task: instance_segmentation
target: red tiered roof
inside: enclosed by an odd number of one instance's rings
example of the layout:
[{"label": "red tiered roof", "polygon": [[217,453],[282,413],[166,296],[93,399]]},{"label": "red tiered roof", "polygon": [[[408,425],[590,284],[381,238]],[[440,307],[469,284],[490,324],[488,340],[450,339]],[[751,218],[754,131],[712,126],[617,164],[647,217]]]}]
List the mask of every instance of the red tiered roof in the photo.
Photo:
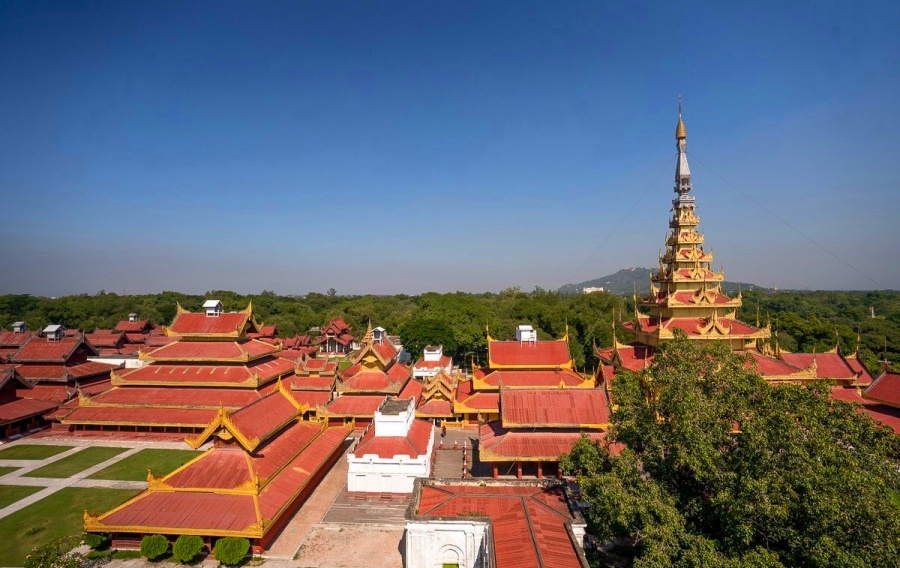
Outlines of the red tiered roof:
[{"label": "red tiered roof", "polygon": [[[309,493],[308,485],[340,450],[349,431],[347,427],[324,428],[317,424],[297,422],[251,454],[233,446],[214,448],[161,480],[153,480],[146,491],[106,514],[86,517],[86,529],[95,531],[179,534],[201,534],[205,536],[245,536],[260,539],[300,495]],[[263,487],[254,495],[255,480]]]},{"label": "red tiered roof", "polygon": [[407,436],[375,436],[375,427],[369,427],[356,447],[350,453],[358,458],[367,455],[375,455],[381,458],[390,459],[396,456],[405,455],[411,458],[415,458],[425,455],[428,450],[428,444],[434,428],[429,421],[414,419]]},{"label": "red tiered roof", "polygon": [[117,347],[123,342],[124,334],[120,332],[115,333],[107,332],[102,334],[99,330],[91,334],[85,334],[85,340],[96,348],[111,347]]},{"label": "red tiered roof", "polygon": [[755,350],[749,350],[747,351],[737,351],[738,354],[749,353],[756,363],[756,370],[764,377],[769,376],[774,377],[791,375],[802,370],[790,364],[778,359],[764,355]]},{"label": "red tiered roof", "polygon": [[61,418],[65,424],[95,424],[118,425],[193,427],[204,427],[215,417],[217,411],[213,409],[189,408],[172,408],[156,406],[150,407],[120,406],[86,406],[80,405],[67,415]]},{"label": "red tiered roof", "polygon": [[257,374],[261,385],[294,371],[293,362],[272,356],[241,365],[189,364],[176,364],[156,363],[139,368],[129,372],[123,372],[118,379],[121,383],[133,385],[212,386],[234,386],[252,381]]},{"label": "red tiered roof", "polygon": [[416,404],[419,402],[424,386],[422,383],[414,379],[410,379],[397,397],[402,399],[413,398]]},{"label": "red tiered roof", "polygon": [[26,364],[16,365],[16,373],[23,378],[32,381],[47,381],[62,382],[77,381],[109,373],[112,370],[119,368],[118,366],[102,363],[86,361],[77,364],[61,365],[46,365]]},{"label": "red tiered roof", "polygon": [[[680,329],[688,335],[699,335],[698,329],[709,325],[708,317],[691,317],[661,318],[643,316],[639,318],[642,331],[652,333],[656,331],[661,327],[669,330]],[[730,335],[747,335],[755,333],[758,329],[741,321],[719,316],[718,321],[723,328],[730,329]],[[633,325],[629,322],[623,326],[633,330]]]},{"label": "red tiered roof", "polygon": [[593,425],[608,424],[611,420],[605,391],[595,389],[545,389],[535,390],[501,389],[500,394],[501,419],[504,427],[566,427],[577,428],[583,425]]},{"label": "red tiered roof", "polygon": [[425,361],[424,358],[421,358],[412,366],[416,369],[444,369],[451,364],[451,358],[443,354],[438,361]]},{"label": "red tiered roof", "polygon": [[557,366],[563,366],[571,363],[571,358],[566,340],[528,342],[488,340],[488,348],[489,366],[493,368],[499,366],[536,367]]},{"label": "red tiered roof", "polygon": [[250,389],[206,388],[177,388],[129,386],[125,387],[116,387],[91,399],[95,404],[133,406],[184,406],[201,407],[216,409],[220,406],[224,406],[228,408],[239,408],[251,403],[260,399],[260,395],[257,391]]},{"label": "red tiered roof", "polygon": [[451,417],[453,413],[452,405],[450,401],[441,399],[431,399],[433,400],[424,401],[417,407],[416,412],[417,416],[430,417]]},{"label": "red tiered roof", "polygon": [[542,486],[460,485],[423,484],[418,504],[418,516],[425,518],[470,517],[474,515],[490,518],[493,527],[492,534],[497,568],[510,568],[524,566],[542,566],[546,568],[569,568],[588,565],[573,543],[565,526],[575,520],[569,510],[565,497],[560,489],[548,489]]},{"label": "red tiered roof", "polygon": [[473,388],[472,381],[460,381],[457,387],[455,395],[455,401],[459,404],[475,410],[498,411],[499,399],[499,392],[476,392]]},{"label": "red tiered roof", "polygon": [[[499,420],[481,426],[479,430],[479,441],[480,460],[485,461],[558,461],[560,454],[571,452],[571,446],[581,437],[582,432],[578,430],[564,431],[549,429],[530,429],[526,431],[510,430],[502,427]],[[592,441],[602,441],[606,434],[601,432],[587,434]]]},{"label": "red tiered roof", "polygon": [[183,340],[171,343],[150,352],[145,356],[156,361],[188,361],[192,360],[213,361],[246,361],[277,353],[277,347],[259,340],[251,339],[232,341],[187,341]]}]

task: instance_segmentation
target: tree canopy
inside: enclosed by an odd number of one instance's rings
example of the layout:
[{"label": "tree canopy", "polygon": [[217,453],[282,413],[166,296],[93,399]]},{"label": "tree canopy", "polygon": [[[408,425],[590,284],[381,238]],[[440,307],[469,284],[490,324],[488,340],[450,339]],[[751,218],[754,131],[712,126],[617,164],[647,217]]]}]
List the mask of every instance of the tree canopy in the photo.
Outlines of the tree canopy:
[{"label": "tree canopy", "polygon": [[646,371],[617,375],[612,389],[617,406],[607,441],[625,446],[617,456],[606,446],[581,439],[561,461],[565,471],[577,474],[588,507],[585,514],[592,532],[604,542],[619,546],[617,554],[633,559],[634,567],[703,566],[757,567],[896,566],[900,555],[900,436],[877,425],[850,404],[829,399],[829,384],[769,386],[755,373],[747,360],[722,346],[698,347],[682,336],[664,346]]}]

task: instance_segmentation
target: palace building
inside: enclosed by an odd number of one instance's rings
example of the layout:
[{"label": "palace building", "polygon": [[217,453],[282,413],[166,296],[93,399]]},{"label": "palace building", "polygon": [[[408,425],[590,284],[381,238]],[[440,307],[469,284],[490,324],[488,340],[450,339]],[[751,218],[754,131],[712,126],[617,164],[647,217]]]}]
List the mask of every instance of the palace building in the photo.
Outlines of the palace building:
[{"label": "palace building", "polygon": [[770,341],[773,335],[770,325],[750,324],[738,319],[737,313],[742,304],[741,293],[732,298],[721,291],[725,272],[712,270],[713,254],[705,249],[705,237],[700,231],[687,154],[687,134],[679,104],[679,115],[675,133],[677,154],[672,212],[664,252],[659,258],[659,268],[651,273],[650,293],[644,297],[634,297],[634,315],[623,327],[633,332],[636,340],[628,344],[619,343],[615,336],[612,347],[595,350],[601,361],[597,376],[598,383],[609,384],[617,369],[640,370],[649,364],[660,344],[673,338],[678,329],[691,341],[705,342],[709,341],[724,342],[734,351],[749,354],[755,362],[757,370],[767,381],[800,383],[821,379],[831,379],[846,387],[869,385],[872,379],[855,354],[843,355],[838,346],[826,353],[790,353],[780,348],[775,334],[773,346]]},{"label": "palace building", "polygon": [[352,359],[352,365],[345,370],[335,389],[336,396],[332,401],[316,409],[317,415],[327,417],[330,423],[353,422],[364,425],[369,423],[374,419],[375,413],[387,395],[402,398],[413,398],[417,405],[423,389],[423,384],[411,378],[411,368],[399,362],[399,351],[390,341],[376,342],[373,336],[373,331],[370,324],[358,350]]},{"label": "palace building", "polygon": [[475,370],[472,380],[459,382],[455,393],[454,412],[465,421],[473,423],[495,420],[500,417],[499,394],[501,387],[512,389],[548,389],[593,388],[595,383],[593,378],[583,376],[577,372],[568,348],[568,331],[560,340],[537,340],[537,332],[529,325],[519,325],[516,331],[516,340],[500,341],[493,339],[488,332],[488,362],[486,366]]},{"label": "palace building", "polygon": [[90,361],[89,358],[98,355],[97,349],[86,341],[83,333],[76,330],[66,330],[62,325],[51,325],[39,332],[29,332],[25,322],[16,322],[12,331],[0,332],[0,344],[14,349],[8,349],[4,356],[8,362],[0,366],[0,436],[9,437],[47,426],[57,412],[63,411],[60,405],[72,404],[77,396],[101,392],[110,388],[110,373],[116,366]]},{"label": "palace building", "polygon": [[216,540],[223,537],[244,537],[250,540],[254,555],[263,552],[315,488],[344,450],[351,428],[301,420],[306,407],[296,402],[280,379],[274,391],[236,411],[219,408],[200,432],[185,439],[194,449],[212,439],[215,446],[166,476],[158,479],[148,472],[148,489],[105,514],[84,512],[84,530],[88,532],[112,534],[112,547],[122,549],[139,549],[143,535],[162,534],[173,540],[183,534],[201,536],[209,550],[214,549]]},{"label": "palace building", "polygon": [[294,375],[295,362],[279,357],[280,346],[248,336],[259,332],[260,326],[253,317],[252,304],[242,311],[225,313],[221,301],[211,300],[204,304],[205,312],[189,313],[179,305],[173,323],[162,331],[171,342],[147,352],[139,351],[138,358],[147,364],[139,368],[114,371],[111,378],[113,388],[93,396],[81,392],[77,405],[56,416],[62,427],[71,431],[101,431],[184,434],[201,432],[222,408],[233,411],[252,403],[274,390],[278,380]]}]

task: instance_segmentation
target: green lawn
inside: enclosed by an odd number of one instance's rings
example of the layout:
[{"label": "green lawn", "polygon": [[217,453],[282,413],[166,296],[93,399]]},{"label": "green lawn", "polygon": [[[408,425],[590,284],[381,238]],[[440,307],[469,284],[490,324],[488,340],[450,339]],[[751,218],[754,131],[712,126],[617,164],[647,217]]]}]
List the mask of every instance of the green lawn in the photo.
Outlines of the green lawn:
[{"label": "green lawn", "polygon": [[46,543],[58,537],[81,534],[83,530],[83,514],[85,509],[94,512],[105,512],[120,504],[138,492],[133,490],[102,489],[96,488],[69,488],[61,490],[11,515],[0,520],[0,535],[3,535],[4,546],[0,547],[0,566],[22,566],[26,556],[35,547]]},{"label": "green lawn", "polygon": [[127,448],[113,447],[88,447],[72,455],[28,473],[24,476],[33,477],[66,478],[104,461],[127,450]]},{"label": "green lawn", "polygon": [[147,472],[148,468],[153,472],[154,476],[158,477],[169,473],[191,460],[199,456],[201,452],[186,450],[156,449],[144,449],[90,476],[91,479],[124,480],[143,481],[147,479]]},{"label": "green lawn", "polygon": [[21,468],[15,467],[0,467],[0,476],[2,476],[17,470]]},{"label": "green lawn", "polygon": [[69,446],[43,445],[27,445],[23,444],[10,447],[0,451],[0,459],[7,460],[42,460],[72,448]]},{"label": "green lawn", "polygon": [[25,497],[44,489],[44,487],[20,486],[0,485],[0,509],[1,509]]}]

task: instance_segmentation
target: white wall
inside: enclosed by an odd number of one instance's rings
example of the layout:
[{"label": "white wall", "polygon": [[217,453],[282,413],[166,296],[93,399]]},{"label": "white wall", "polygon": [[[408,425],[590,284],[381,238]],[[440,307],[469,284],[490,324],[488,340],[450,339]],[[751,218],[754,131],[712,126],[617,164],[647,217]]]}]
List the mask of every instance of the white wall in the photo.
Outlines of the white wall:
[{"label": "white wall", "polygon": [[489,536],[489,526],[485,521],[450,520],[406,521],[406,568],[441,568],[443,563],[458,563],[461,568],[487,568],[490,564],[487,554],[486,540]]},{"label": "white wall", "polygon": [[434,437],[434,431],[432,430],[425,454],[414,458],[404,455],[400,455],[389,458],[382,458],[372,454],[356,455],[352,452],[347,455],[348,465],[348,492],[387,493],[412,493],[414,481],[417,477],[429,477],[431,468],[431,460]]}]

